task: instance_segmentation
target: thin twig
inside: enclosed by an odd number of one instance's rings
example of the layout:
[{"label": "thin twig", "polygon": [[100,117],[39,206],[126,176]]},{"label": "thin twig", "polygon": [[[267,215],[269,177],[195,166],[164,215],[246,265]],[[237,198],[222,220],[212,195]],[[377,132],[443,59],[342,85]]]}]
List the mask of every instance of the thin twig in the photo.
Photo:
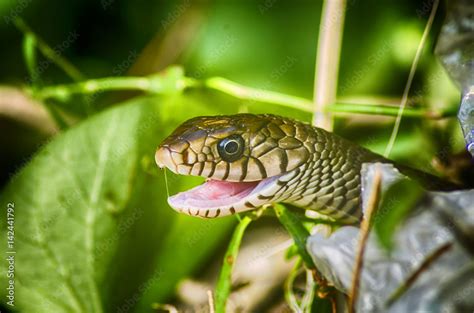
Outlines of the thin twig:
[{"label": "thin twig", "polygon": [[349,295],[349,307],[348,309],[349,313],[354,312],[354,307],[357,300],[358,292],[359,292],[360,278],[363,265],[363,258],[373,216],[376,211],[378,205],[380,193],[380,189],[382,176],[380,167],[377,165],[375,169],[371,191],[368,201],[364,219],[361,223],[360,230],[360,238],[358,243],[357,252],[354,265],[351,289]]},{"label": "thin twig", "polygon": [[306,269],[306,281],[305,292],[301,302],[301,307],[303,310],[303,312],[311,312],[311,305],[312,305],[315,293],[315,284],[314,277],[312,271]]},{"label": "thin twig", "polygon": [[428,20],[421,40],[416,52],[415,57],[412,64],[409,75],[402,98],[400,105],[399,111],[390,137],[389,142],[384,153],[384,157],[389,157],[398,133],[402,117],[408,100],[408,96],[416,70],[418,64],[421,57],[422,52],[426,42],[439,4],[439,0],[435,0]]},{"label": "thin twig", "polygon": [[301,266],[303,262],[301,256],[296,262],[289,274],[285,282],[284,295],[287,303],[294,312],[297,312],[301,310],[293,290],[294,281],[301,272],[303,269]]},{"label": "thin twig", "polygon": [[152,309],[158,311],[158,310],[162,311],[166,311],[170,313],[178,313],[178,310],[173,305],[167,304],[153,303],[152,305]]},{"label": "thin twig", "polygon": [[323,112],[327,112],[326,108],[334,103],[336,99],[339,62],[342,41],[346,4],[346,0],[325,0],[323,6],[319,34],[315,70],[315,77],[313,99],[314,105],[313,125],[332,131],[332,120],[331,115]]},{"label": "thin twig", "polygon": [[408,277],[402,285],[398,287],[396,291],[388,298],[386,305],[387,308],[394,303],[398,299],[407,291],[421,274],[426,271],[429,266],[452,247],[452,243],[448,242],[441,246],[425,258],[421,265]]},{"label": "thin twig", "polygon": [[211,313],[215,313],[215,309],[213,295],[211,290],[208,290],[207,292],[208,296],[209,308],[209,312]]}]

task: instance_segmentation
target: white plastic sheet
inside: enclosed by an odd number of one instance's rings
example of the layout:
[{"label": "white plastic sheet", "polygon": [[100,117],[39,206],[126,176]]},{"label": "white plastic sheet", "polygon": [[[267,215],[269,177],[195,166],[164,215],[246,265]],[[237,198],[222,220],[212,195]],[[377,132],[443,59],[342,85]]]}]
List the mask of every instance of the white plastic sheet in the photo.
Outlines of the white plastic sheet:
[{"label": "white plastic sheet", "polygon": [[[381,247],[374,233],[370,233],[364,256],[364,265],[361,275],[360,290],[356,306],[357,312],[463,312],[474,312],[474,258],[453,234],[454,223],[461,223],[464,228],[474,228],[474,190],[445,193],[429,193],[430,200],[416,208],[414,215],[410,216],[397,230],[394,236],[394,250],[389,254]],[[341,291],[348,293],[351,285],[354,262],[359,234],[359,227],[347,226],[339,229],[328,238],[319,234],[312,235],[308,240],[307,247],[321,273]],[[386,306],[387,299],[428,256],[447,242],[454,242],[452,248],[437,259],[418,278],[405,294],[389,307]],[[363,190],[363,208],[365,212],[376,164],[366,164],[362,170]],[[382,190],[386,190],[389,185],[399,179],[406,179],[390,164],[378,164],[382,170]],[[450,221],[445,220],[447,213]]]}]

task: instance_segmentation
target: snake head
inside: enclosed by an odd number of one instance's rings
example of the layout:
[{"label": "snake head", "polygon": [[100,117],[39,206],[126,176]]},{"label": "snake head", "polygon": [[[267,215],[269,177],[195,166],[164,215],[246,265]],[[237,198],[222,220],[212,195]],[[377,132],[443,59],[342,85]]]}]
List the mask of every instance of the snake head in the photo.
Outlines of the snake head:
[{"label": "snake head", "polygon": [[157,165],[161,168],[165,167],[178,174],[207,177],[206,183],[188,191],[169,198],[168,202],[175,210],[202,217],[214,217],[252,209],[256,207],[277,201],[273,194],[284,185],[284,181],[279,179],[292,173],[310,159],[310,153],[305,143],[308,139],[308,125],[288,119],[270,115],[237,114],[230,116],[217,116],[197,117],[186,121],[161,143],[157,150],[155,157]]}]

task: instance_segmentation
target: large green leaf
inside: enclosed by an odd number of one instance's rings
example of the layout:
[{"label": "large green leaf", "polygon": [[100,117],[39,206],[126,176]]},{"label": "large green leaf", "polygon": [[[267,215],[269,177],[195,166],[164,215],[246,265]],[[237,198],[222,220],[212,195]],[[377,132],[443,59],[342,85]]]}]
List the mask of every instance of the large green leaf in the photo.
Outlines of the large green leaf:
[{"label": "large green leaf", "polygon": [[[23,312],[113,312],[148,311],[152,302],[164,302],[174,292],[174,288],[179,280],[204,265],[233,222],[232,218],[209,221],[178,215],[166,203],[166,191],[162,174],[154,165],[153,157],[157,144],[179,123],[192,116],[217,113],[193,97],[187,96],[175,96],[166,98],[153,97],[141,98],[105,111],[60,135],[42,149],[25,168],[20,171],[2,192],[0,203],[4,209],[11,202],[15,207],[15,308]],[[189,187],[190,180],[172,176],[169,183],[173,191]],[[2,266],[0,285],[7,286],[6,267]],[[1,219],[2,238],[6,238],[6,221]],[[2,288],[2,302],[5,302],[6,289]]]}]

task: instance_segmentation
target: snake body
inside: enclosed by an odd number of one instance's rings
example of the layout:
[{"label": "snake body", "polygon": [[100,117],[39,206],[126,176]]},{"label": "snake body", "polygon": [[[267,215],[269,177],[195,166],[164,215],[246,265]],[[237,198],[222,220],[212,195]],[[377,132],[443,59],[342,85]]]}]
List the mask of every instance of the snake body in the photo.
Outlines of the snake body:
[{"label": "snake body", "polygon": [[208,177],[208,182],[203,185],[169,198],[168,202],[175,209],[186,214],[208,218],[232,214],[253,209],[268,204],[283,202],[327,215],[343,223],[354,223],[360,220],[361,170],[363,163],[368,162],[394,163],[385,158],[330,132],[293,119],[272,115],[236,114],[238,115],[197,117],[187,121],[180,126],[168,137],[159,146],[155,156],[158,166],[165,167],[178,174]]}]

